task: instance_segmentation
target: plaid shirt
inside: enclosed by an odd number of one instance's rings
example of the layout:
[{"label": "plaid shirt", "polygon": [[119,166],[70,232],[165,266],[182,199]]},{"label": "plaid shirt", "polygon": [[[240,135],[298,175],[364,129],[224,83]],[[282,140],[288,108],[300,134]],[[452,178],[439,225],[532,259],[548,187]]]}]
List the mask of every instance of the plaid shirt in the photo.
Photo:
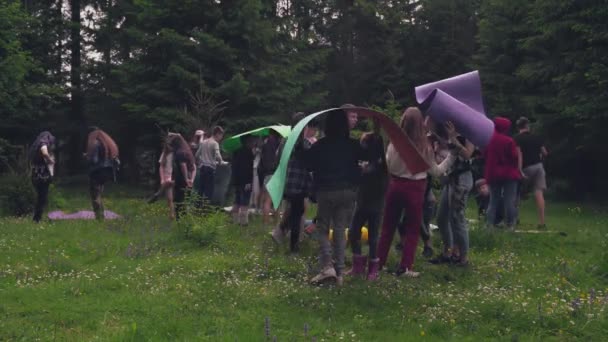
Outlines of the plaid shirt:
[{"label": "plaid shirt", "polygon": [[[311,192],[312,184],[312,176],[305,166],[304,162],[294,153],[289,161],[287,169],[287,175],[284,193],[285,196],[303,195],[307,195]],[[312,146],[312,143],[306,139],[302,139],[300,148],[306,150]]]}]

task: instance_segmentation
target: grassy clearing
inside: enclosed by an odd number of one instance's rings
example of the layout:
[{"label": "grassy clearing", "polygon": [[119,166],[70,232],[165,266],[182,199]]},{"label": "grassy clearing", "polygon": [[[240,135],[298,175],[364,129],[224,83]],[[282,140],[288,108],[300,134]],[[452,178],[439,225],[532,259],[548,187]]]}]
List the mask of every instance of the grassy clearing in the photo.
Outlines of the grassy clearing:
[{"label": "grassy clearing", "polygon": [[[248,228],[232,227],[223,215],[198,219],[186,239],[182,227],[173,226],[166,218],[164,203],[148,206],[141,200],[144,194],[128,189],[113,187],[107,196],[106,207],[125,216],[123,220],[102,222],[83,221],[57,222],[35,225],[27,219],[0,218],[0,340],[178,340],[263,341],[275,338],[279,341],[344,340],[354,341],[453,340],[570,340],[575,339],[602,340],[608,333],[605,309],[608,302],[608,215],[601,210],[551,203],[548,214],[550,229],[566,232],[568,237],[551,234],[516,234],[475,229],[471,232],[472,268],[463,269],[429,265],[419,258],[415,267],[424,273],[421,279],[400,279],[383,272],[379,283],[369,283],[358,279],[348,280],[343,288],[309,286],[305,281],[316,269],[316,243],[305,241],[300,256],[289,256],[286,246],[275,246],[267,235],[268,228],[256,222]],[[53,202],[67,210],[88,209],[86,189],[62,189],[62,199]],[[532,229],[535,218],[532,203],[526,203],[522,211],[523,229]],[[397,263],[397,253],[392,252],[390,265]],[[439,236],[435,234],[435,246],[439,248]]]}]

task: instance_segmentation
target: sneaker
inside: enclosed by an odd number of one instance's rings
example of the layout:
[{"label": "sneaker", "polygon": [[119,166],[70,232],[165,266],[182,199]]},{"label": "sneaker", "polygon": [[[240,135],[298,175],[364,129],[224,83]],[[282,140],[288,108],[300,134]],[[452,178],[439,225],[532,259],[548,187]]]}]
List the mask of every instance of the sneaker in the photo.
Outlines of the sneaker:
[{"label": "sneaker", "polygon": [[281,230],[279,226],[278,226],[274,228],[271,233],[271,236],[273,240],[276,244],[280,244],[283,242],[284,234],[282,230]]},{"label": "sneaker", "polygon": [[319,284],[325,281],[325,280],[332,279],[337,280],[337,278],[335,270],[333,266],[329,266],[325,268],[321,271],[321,272],[310,280],[311,285],[312,284]]},{"label": "sneaker", "polygon": [[399,268],[396,273],[397,276],[399,277],[404,276],[402,277],[413,278],[417,278],[420,276],[420,272],[416,272],[408,269],[407,268],[403,269],[404,268]]},{"label": "sneaker", "polygon": [[344,277],[341,275],[336,277],[336,286],[338,287],[342,287],[344,283]]},{"label": "sneaker", "polygon": [[422,253],[423,257],[427,258],[431,258],[432,257],[434,253],[433,249],[429,246],[424,246],[423,252]]}]

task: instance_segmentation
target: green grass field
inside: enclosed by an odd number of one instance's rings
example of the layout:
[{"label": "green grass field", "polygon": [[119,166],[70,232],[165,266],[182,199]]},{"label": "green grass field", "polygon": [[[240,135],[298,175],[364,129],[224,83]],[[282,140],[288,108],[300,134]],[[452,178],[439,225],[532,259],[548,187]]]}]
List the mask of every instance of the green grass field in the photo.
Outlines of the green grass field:
[{"label": "green grass field", "polygon": [[[316,268],[316,243],[305,240],[300,256],[290,256],[286,246],[275,246],[268,236],[269,227],[263,227],[257,220],[248,228],[232,226],[223,214],[187,221],[193,223],[187,238],[182,226],[173,225],[168,221],[164,204],[146,205],[142,199],[145,193],[111,186],[106,198],[106,207],[123,215],[121,220],[101,222],[87,221],[51,222],[35,225],[27,218],[0,218],[0,340],[54,340],[63,341],[104,340],[316,341],[493,340],[605,340],[608,335],[608,322],[605,311],[608,301],[608,214],[601,210],[567,204],[550,203],[548,211],[549,230],[567,232],[567,237],[556,234],[520,234],[471,228],[471,268],[465,269],[429,265],[420,256],[415,268],[423,273],[421,279],[401,279],[383,271],[380,281],[374,283],[348,278],[343,288],[309,286],[306,281]],[[84,186],[80,191],[61,189],[61,207],[66,210],[89,209],[86,191]],[[521,216],[523,229],[533,229],[535,221],[533,204],[525,203]],[[392,250],[389,265],[397,264],[397,253]],[[435,234],[435,247],[440,248],[439,235]]]}]

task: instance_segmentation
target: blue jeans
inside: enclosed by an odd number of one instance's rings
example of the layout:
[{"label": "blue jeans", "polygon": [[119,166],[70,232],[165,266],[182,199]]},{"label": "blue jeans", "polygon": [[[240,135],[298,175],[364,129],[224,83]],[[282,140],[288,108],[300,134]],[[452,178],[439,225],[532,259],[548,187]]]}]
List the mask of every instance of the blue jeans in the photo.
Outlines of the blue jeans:
[{"label": "blue jeans", "polygon": [[469,236],[467,224],[467,220],[465,214],[468,195],[473,186],[473,181],[472,172],[464,172],[457,176],[450,177],[449,181],[444,185],[442,189],[437,218],[437,222],[441,235],[444,247],[452,249],[454,244],[458,246],[460,251],[460,256],[467,256],[469,247]]},{"label": "blue jeans", "polygon": [[517,218],[517,210],[516,205],[518,184],[518,180],[502,180],[504,181],[499,181],[489,184],[490,192],[490,201],[486,217],[488,225],[494,225],[497,212],[499,209],[501,198],[506,212],[506,217],[505,222],[506,226],[510,228],[515,226]]}]

